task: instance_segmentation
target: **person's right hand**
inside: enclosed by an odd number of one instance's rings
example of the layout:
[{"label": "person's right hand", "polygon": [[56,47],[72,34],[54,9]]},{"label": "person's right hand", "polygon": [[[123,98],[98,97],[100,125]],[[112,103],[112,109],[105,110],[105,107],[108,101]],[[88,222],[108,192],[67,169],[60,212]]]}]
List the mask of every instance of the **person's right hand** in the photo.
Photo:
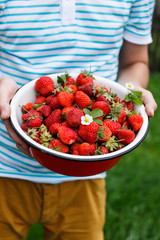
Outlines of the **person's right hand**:
[{"label": "person's right hand", "polygon": [[32,156],[29,150],[29,145],[24,142],[15,132],[10,124],[9,119],[9,117],[11,113],[11,109],[9,103],[18,89],[18,85],[11,79],[5,78],[0,78],[0,112],[1,120],[4,122],[8,133],[11,138],[16,144],[17,148],[18,148],[26,155],[30,157],[32,157]]}]

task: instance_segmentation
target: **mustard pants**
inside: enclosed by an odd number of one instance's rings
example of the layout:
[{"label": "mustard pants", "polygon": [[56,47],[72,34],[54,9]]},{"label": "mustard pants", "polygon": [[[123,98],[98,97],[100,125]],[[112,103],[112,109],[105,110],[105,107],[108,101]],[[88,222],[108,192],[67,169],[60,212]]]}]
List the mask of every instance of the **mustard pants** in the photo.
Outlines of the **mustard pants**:
[{"label": "mustard pants", "polygon": [[14,179],[4,178],[0,177],[0,240],[25,240],[29,229],[32,224],[39,222],[43,225],[44,231],[44,239],[49,240],[104,240],[103,231],[103,227],[105,220],[105,204],[106,200],[105,181],[104,179],[87,180],[68,182],[53,185],[49,184],[34,183],[29,181]]}]

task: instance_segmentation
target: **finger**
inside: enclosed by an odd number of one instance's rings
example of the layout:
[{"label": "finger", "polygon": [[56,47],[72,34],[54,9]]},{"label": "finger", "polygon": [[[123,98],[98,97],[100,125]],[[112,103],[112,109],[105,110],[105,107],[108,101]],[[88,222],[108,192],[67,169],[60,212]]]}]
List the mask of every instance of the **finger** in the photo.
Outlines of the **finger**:
[{"label": "finger", "polygon": [[9,105],[10,104],[5,103],[3,106],[1,113],[1,117],[2,121],[7,120],[9,117],[11,113],[11,109]]},{"label": "finger", "polygon": [[24,147],[24,145],[18,144],[16,144],[17,148],[26,155],[31,158],[33,158],[33,157],[30,152],[29,147],[28,145],[28,147]]},{"label": "finger", "polygon": [[5,125],[9,135],[13,141],[17,144],[21,146],[21,144],[24,148],[28,148],[28,144],[21,139],[15,132],[10,124],[9,120],[7,119],[8,120],[4,120]]},{"label": "finger", "polygon": [[144,103],[146,112],[147,113],[149,117],[153,117],[154,116],[154,112],[155,112],[157,108],[157,104],[154,99],[152,93],[146,90],[142,95],[142,99]]}]

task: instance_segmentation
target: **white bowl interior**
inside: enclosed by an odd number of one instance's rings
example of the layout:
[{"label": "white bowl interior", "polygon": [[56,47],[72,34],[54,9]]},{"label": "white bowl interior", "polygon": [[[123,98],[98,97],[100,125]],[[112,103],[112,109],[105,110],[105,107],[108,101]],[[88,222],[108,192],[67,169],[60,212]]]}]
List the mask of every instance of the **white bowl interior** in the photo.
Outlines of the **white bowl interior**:
[{"label": "white bowl interior", "polygon": [[[26,84],[17,91],[11,102],[11,115],[10,117],[11,123],[13,127],[19,136],[24,140],[28,142],[31,146],[36,148],[45,153],[53,155],[57,157],[62,158],[78,161],[88,161],[107,160],[117,157],[121,156],[131,151],[135,148],[142,142],[146,135],[147,134],[149,122],[148,121],[148,117],[145,111],[144,105],[140,106],[136,105],[135,110],[141,114],[144,120],[143,124],[137,135],[133,142],[121,149],[120,150],[103,155],[89,156],[78,156],[70,154],[66,154],[52,150],[41,145],[36,142],[24,133],[25,132],[21,129],[22,119],[21,120],[22,115],[21,106],[24,105],[29,102],[34,102],[36,97],[35,94],[36,93],[34,87],[35,83],[37,79],[34,80]],[[95,77],[95,81],[94,81],[96,84],[100,84],[101,86],[105,86],[113,92],[117,93],[118,96],[123,100],[125,96],[127,93],[127,89],[121,85],[116,82],[114,82],[98,76],[93,76]],[[62,75],[64,73],[61,73],[57,74],[49,75],[54,81],[56,87],[57,84],[57,77],[58,75]],[[71,73],[72,77],[76,79],[79,73]]]}]

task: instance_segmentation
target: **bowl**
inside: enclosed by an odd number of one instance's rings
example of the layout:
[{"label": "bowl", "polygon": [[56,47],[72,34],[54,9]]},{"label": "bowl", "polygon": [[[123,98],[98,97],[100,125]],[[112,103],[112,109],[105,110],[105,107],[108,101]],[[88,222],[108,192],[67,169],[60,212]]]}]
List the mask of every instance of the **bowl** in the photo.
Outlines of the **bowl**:
[{"label": "bowl", "polygon": [[[90,176],[104,172],[110,169],[118,163],[122,156],[132,151],[140,145],[146,136],[148,131],[149,126],[149,122],[147,114],[146,114],[144,105],[135,105],[135,110],[141,114],[143,118],[143,124],[141,128],[137,134],[133,142],[122,148],[116,151],[108,153],[103,155],[83,156],[68,154],[56,151],[43,146],[39,144],[25,134],[21,128],[22,121],[21,117],[22,115],[21,106],[29,102],[35,102],[36,94],[34,86],[37,79],[35,79],[26,84],[19,89],[14,96],[10,103],[11,109],[10,121],[12,126],[15,131],[25,142],[29,144],[31,152],[33,156],[41,165],[50,170],[64,175],[81,177]],[[123,101],[128,90],[123,86],[116,82],[111,81],[99,76],[94,76],[95,78],[94,83],[99,84],[102,86],[105,86],[113,92],[117,93],[117,94]],[[65,73],[60,73],[56,74],[47,75],[53,79],[55,86],[57,85],[57,76],[64,74]],[[76,79],[79,73],[71,73],[72,77]]]}]

